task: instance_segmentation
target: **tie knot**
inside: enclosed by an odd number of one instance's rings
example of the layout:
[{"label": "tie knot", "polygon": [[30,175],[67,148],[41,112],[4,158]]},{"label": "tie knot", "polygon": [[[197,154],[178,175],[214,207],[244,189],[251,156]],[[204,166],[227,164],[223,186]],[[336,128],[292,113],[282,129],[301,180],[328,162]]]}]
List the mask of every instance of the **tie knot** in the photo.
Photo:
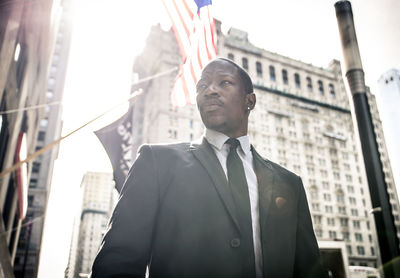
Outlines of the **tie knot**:
[{"label": "tie knot", "polygon": [[230,145],[230,150],[236,150],[237,146],[241,145],[240,144],[239,140],[238,140],[234,138],[230,138],[225,142]]}]

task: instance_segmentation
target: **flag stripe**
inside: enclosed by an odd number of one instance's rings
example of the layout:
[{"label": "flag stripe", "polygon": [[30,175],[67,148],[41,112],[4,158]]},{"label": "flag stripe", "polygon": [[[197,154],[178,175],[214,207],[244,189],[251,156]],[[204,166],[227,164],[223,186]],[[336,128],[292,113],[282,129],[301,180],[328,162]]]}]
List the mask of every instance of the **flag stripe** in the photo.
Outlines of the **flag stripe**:
[{"label": "flag stripe", "polygon": [[188,52],[190,49],[190,42],[189,38],[186,34],[182,25],[180,21],[179,23],[177,12],[173,4],[172,6],[172,1],[167,0],[163,1],[163,2],[169,16],[172,22],[172,27],[176,36],[181,53],[182,57],[186,57]]},{"label": "flag stripe", "polygon": [[216,28],[214,20],[211,13],[211,5],[206,5],[199,8],[194,0],[162,0],[171,20],[173,29],[179,46],[184,64],[175,80],[171,94],[171,101],[174,106],[182,106],[195,103],[195,86],[203,68],[211,59],[215,58],[217,54],[216,38]]}]

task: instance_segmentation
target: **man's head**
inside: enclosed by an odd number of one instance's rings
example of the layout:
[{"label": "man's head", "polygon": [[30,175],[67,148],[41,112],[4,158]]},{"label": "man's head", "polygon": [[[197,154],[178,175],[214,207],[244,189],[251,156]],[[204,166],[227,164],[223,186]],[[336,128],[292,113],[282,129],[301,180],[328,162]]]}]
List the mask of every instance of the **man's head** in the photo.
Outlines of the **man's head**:
[{"label": "man's head", "polygon": [[232,138],[236,138],[247,134],[248,120],[249,113],[255,107],[256,99],[251,80],[248,74],[240,66],[229,60],[221,58],[217,58],[209,63],[203,70],[201,78],[197,84],[197,103],[201,116],[202,120],[206,127],[220,132]]}]

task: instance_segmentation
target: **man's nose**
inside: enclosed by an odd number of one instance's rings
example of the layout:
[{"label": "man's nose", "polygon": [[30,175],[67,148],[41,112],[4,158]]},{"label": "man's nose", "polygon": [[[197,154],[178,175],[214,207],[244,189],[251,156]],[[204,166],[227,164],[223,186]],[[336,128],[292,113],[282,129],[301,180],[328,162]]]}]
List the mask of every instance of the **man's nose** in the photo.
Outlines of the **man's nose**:
[{"label": "man's nose", "polygon": [[218,86],[214,83],[211,83],[207,89],[207,94],[210,95],[217,95],[219,94],[219,90]]}]

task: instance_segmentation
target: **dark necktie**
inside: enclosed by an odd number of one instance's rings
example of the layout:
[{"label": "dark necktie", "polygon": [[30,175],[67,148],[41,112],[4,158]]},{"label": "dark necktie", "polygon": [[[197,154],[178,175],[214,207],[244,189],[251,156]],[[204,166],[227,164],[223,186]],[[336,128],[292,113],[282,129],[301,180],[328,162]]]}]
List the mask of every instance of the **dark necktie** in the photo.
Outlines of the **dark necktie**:
[{"label": "dark necktie", "polygon": [[248,187],[243,165],[242,161],[239,156],[236,150],[240,143],[237,139],[230,138],[225,142],[230,145],[230,150],[227,159],[227,166],[228,180],[235,204],[241,233],[241,243],[240,247],[243,251],[246,277],[255,277],[254,254],[253,239],[251,215],[251,211]]}]

